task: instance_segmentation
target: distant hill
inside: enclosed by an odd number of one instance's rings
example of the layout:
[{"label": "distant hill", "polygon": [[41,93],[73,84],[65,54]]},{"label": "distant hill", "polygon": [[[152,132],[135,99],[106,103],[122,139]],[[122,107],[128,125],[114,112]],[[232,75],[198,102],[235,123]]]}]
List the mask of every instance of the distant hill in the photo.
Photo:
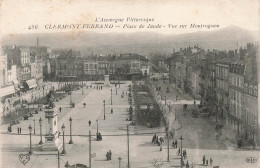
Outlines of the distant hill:
[{"label": "distant hill", "polygon": [[176,35],[171,35],[149,32],[121,33],[101,33],[89,32],[73,33],[69,32],[53,33],[24,34],[22,34],[1,36],[3,44],[32,45],[36,45],[36,39],[38,36],[41,45],[53,48],[71,48],[80,50],[83,55],[88,55],[92,53],[102,54],[125,53],[135,53],[145,55],[149,55],[149,53],[157,52],[164,53],[172,53],[173,48],[177,49],[189,46],[193,46],[197,44],[204,49],[223,49],[227,50],[236,48],[238,42],[238,46],[245,46],[246,43],[255,41],[254,37],[256,33],[253,33],[235,26],[232,26],[213,31],[205,31]]}]

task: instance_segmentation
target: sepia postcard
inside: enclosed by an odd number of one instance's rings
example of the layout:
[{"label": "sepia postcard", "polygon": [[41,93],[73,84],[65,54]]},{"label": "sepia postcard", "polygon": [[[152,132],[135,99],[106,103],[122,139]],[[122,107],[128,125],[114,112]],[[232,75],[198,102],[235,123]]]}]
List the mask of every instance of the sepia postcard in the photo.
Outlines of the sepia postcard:
[{"label": "sepia postcard", "polygon": [[159,1],[151,0],[0,0],[0,41],[1,45],[0,56],[0,168],[260,168],[260,102],[259,98],[260,62],[260,0],[165,0]]}]

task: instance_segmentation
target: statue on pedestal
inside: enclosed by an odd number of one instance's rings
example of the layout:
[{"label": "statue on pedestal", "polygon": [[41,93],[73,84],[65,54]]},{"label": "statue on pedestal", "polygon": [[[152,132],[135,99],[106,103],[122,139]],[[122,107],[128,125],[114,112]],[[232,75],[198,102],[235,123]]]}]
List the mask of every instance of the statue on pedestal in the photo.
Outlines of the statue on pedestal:
[{"label": "statue on pedestal", "polygon": [[53,102],[54,102],[54,91],[52,90],[51,89],[47,95],[47,107],[45,108],[50,109],[55,107],[55,106]]}]

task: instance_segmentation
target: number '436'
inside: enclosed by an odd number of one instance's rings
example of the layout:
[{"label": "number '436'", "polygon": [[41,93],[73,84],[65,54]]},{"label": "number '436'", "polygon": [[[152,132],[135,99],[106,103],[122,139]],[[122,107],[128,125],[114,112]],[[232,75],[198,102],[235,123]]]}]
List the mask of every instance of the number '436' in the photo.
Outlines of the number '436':
[{"label": "number '436'", "polygon": [[28,28],[29,30],[34,29],[39,29],[39,26],[37,25],[30,25]]}]

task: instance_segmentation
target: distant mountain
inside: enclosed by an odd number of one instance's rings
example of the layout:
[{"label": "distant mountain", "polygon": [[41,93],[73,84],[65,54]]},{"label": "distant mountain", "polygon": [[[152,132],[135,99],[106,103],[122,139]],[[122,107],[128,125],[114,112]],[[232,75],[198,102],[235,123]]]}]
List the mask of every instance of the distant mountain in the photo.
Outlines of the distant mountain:
[{"label": "distant mountain", "polygon": [[125,53],[136,53],[144,55],[149,55],[149,53],[157,52],[164,53],[172,53],[173,48],[177,49],[189,46],[199,45],[201,47],[205,49],[225,49],[227,50],[236,48],[237,44],[244,47],[247,42],[255,42],[254,33],[235,26],[232,26],[213,31],[205,31],[176,35],[170,35],[151,32],[120,33],[103,33],[87,32],[73,33],[69,32],[53,33],[26,34],[6,35],[1,38],[4,45],[12,44],[23,45],[36,45],[36,39],[38,36],[41,46],[48,46],[52,48],[71,48],[80,50],[83,55],[88,55],[92,53],[102,54]]}]

